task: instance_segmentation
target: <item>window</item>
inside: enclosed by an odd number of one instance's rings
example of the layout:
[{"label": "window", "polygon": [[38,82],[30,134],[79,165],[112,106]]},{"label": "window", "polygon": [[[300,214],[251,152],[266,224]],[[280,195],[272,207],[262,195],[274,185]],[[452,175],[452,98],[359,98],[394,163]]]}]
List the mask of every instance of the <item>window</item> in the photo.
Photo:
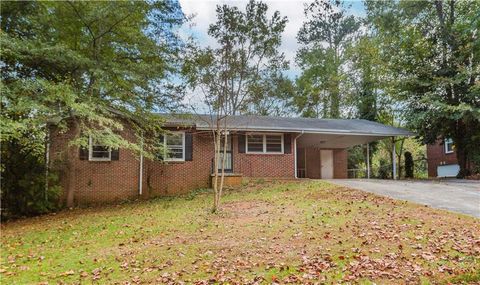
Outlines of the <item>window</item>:
[{"label": "window", "polygon": [[111,159],[111,149],[108,147],[97,143],[93,141],[93,140],[90,136],[89,139],[89,160],[92,161],[110,161]]},{"label": "window", "polygon": [[164,141],[163,141],[165,148],[164,161],[185,161],[185,132],[176,132],[174,133],[170,133],[163,136]]},{"label": "window", "polygon": [[[227,135],[227,143],[225,153],[226,154],[225,159],[225,166],[224,168],[225,172],[232,172],[233,168],[232,149],[231,140],[231,136]],[[220,148],[220,153],[218,159],[218,167],[219,171],[221,171],[223,159],[224,149],[224,140],[225,138],[222,134]]]},{"label": "window", "polygon": [[248,135],[247,138],[247,151],[250,152],[263,152],[263,135]]},{"label": "window", "polygon": [[282,141],[283,141],[283,137],[280,135],[266,135],[266,152],[270,152],[279,153],[283,152]]},{"label": "window", "polygon": [[247,138],[246,142],[247,146],[247,153],[276,153],[278,154],[283,153],[283,134],[247,134]]},{"label": "window", "polygon": [[453,140],[450,138],[444,140],[445,149],[445,153],[447,154],[449,153],[453,153],[454,151],[454,147]]}]

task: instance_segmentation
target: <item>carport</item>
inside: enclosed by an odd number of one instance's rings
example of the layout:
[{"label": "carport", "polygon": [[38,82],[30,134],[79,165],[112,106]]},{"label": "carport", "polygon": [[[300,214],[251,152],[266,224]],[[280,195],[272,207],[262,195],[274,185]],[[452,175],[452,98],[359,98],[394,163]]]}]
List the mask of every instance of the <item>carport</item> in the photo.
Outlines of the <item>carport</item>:
[{"label": "carport", "polygon": [[[360,145],[366,145],[366,150],[367,178],[370,178],[370,164],[369,143],[384,139],[389,138],[394,142],[396,137],[405,136],[412,136],[412,133],[404,129],[389,126],[365,120],[321,120],[323,124],[321,127],[318,121],[314,126],[309,124],[296,136],[294,142],[296,154],[296,178],[303,178],[329,179],[334,178],[347,178],[335,175],[335,170],[334,165],[338,165],[347,162],[340,161],[347,158],[341,156],[340,151],[353,146]],[[392,151],[393,169],[393,179],[397,179],[395,147],[395,143],[393,143]]]}]

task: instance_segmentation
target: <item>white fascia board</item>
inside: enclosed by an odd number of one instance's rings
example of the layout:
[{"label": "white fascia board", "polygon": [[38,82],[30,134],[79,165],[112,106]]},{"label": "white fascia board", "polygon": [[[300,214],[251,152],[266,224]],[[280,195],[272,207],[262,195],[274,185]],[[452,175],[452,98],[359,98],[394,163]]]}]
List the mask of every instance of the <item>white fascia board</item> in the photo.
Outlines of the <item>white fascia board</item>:
[{"label": "white fascia board", "polygon": [[[290,132],[295,133],[316,134],[320,134],[347,135],[370,136],[382,136],[386,137],[399,136],[415,136],[415,134],[402,134],[398,133],[390,134],[370,132],[356,132],[347,130],[343,130],[317,129],[305,129],[301,130],[297,129],[273,128],[268,129],[256,128],[228,128],[228,130],[233,131],[258,132]],[[211,132],[212,128],[204,127],[197,127],[197,130],[207,130]]]}]

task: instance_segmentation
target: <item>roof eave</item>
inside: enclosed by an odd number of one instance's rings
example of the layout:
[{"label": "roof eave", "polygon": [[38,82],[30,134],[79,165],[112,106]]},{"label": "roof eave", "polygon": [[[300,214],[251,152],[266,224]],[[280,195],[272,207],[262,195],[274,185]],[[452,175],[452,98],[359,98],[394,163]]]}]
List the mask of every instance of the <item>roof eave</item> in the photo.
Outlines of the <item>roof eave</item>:
[{"label": "roof eave", "polygon": [[[345,135],[371,136],[391,137],[396,136],[405,136],[409,137],[411,136],[415,136],[415,134],[410,132],[409,134],[403,133],[388,133],[390,134],[385,133],[365,132],[358,132],[346,130],[340,130],[318,129],[298,129],[276,128],[227,128],[231,131],[257,132],[290,132],[294,133],[317,134],[322,134]],[[197,130],[212,130],[212,128],[206,127],[198,127],[197,125]]]}]

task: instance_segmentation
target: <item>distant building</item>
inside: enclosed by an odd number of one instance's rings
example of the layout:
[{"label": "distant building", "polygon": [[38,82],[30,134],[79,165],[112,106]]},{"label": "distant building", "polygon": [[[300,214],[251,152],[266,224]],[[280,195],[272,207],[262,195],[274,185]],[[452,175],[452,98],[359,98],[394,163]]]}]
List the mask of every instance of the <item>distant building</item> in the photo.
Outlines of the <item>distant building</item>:
[{"label": "distant building", "polygon": [[438,140],[435,144],[427,145],[428,177],[456,177],[460,169],[457,158],[456,153],[452,139],[447,139],[442,140]]}]

